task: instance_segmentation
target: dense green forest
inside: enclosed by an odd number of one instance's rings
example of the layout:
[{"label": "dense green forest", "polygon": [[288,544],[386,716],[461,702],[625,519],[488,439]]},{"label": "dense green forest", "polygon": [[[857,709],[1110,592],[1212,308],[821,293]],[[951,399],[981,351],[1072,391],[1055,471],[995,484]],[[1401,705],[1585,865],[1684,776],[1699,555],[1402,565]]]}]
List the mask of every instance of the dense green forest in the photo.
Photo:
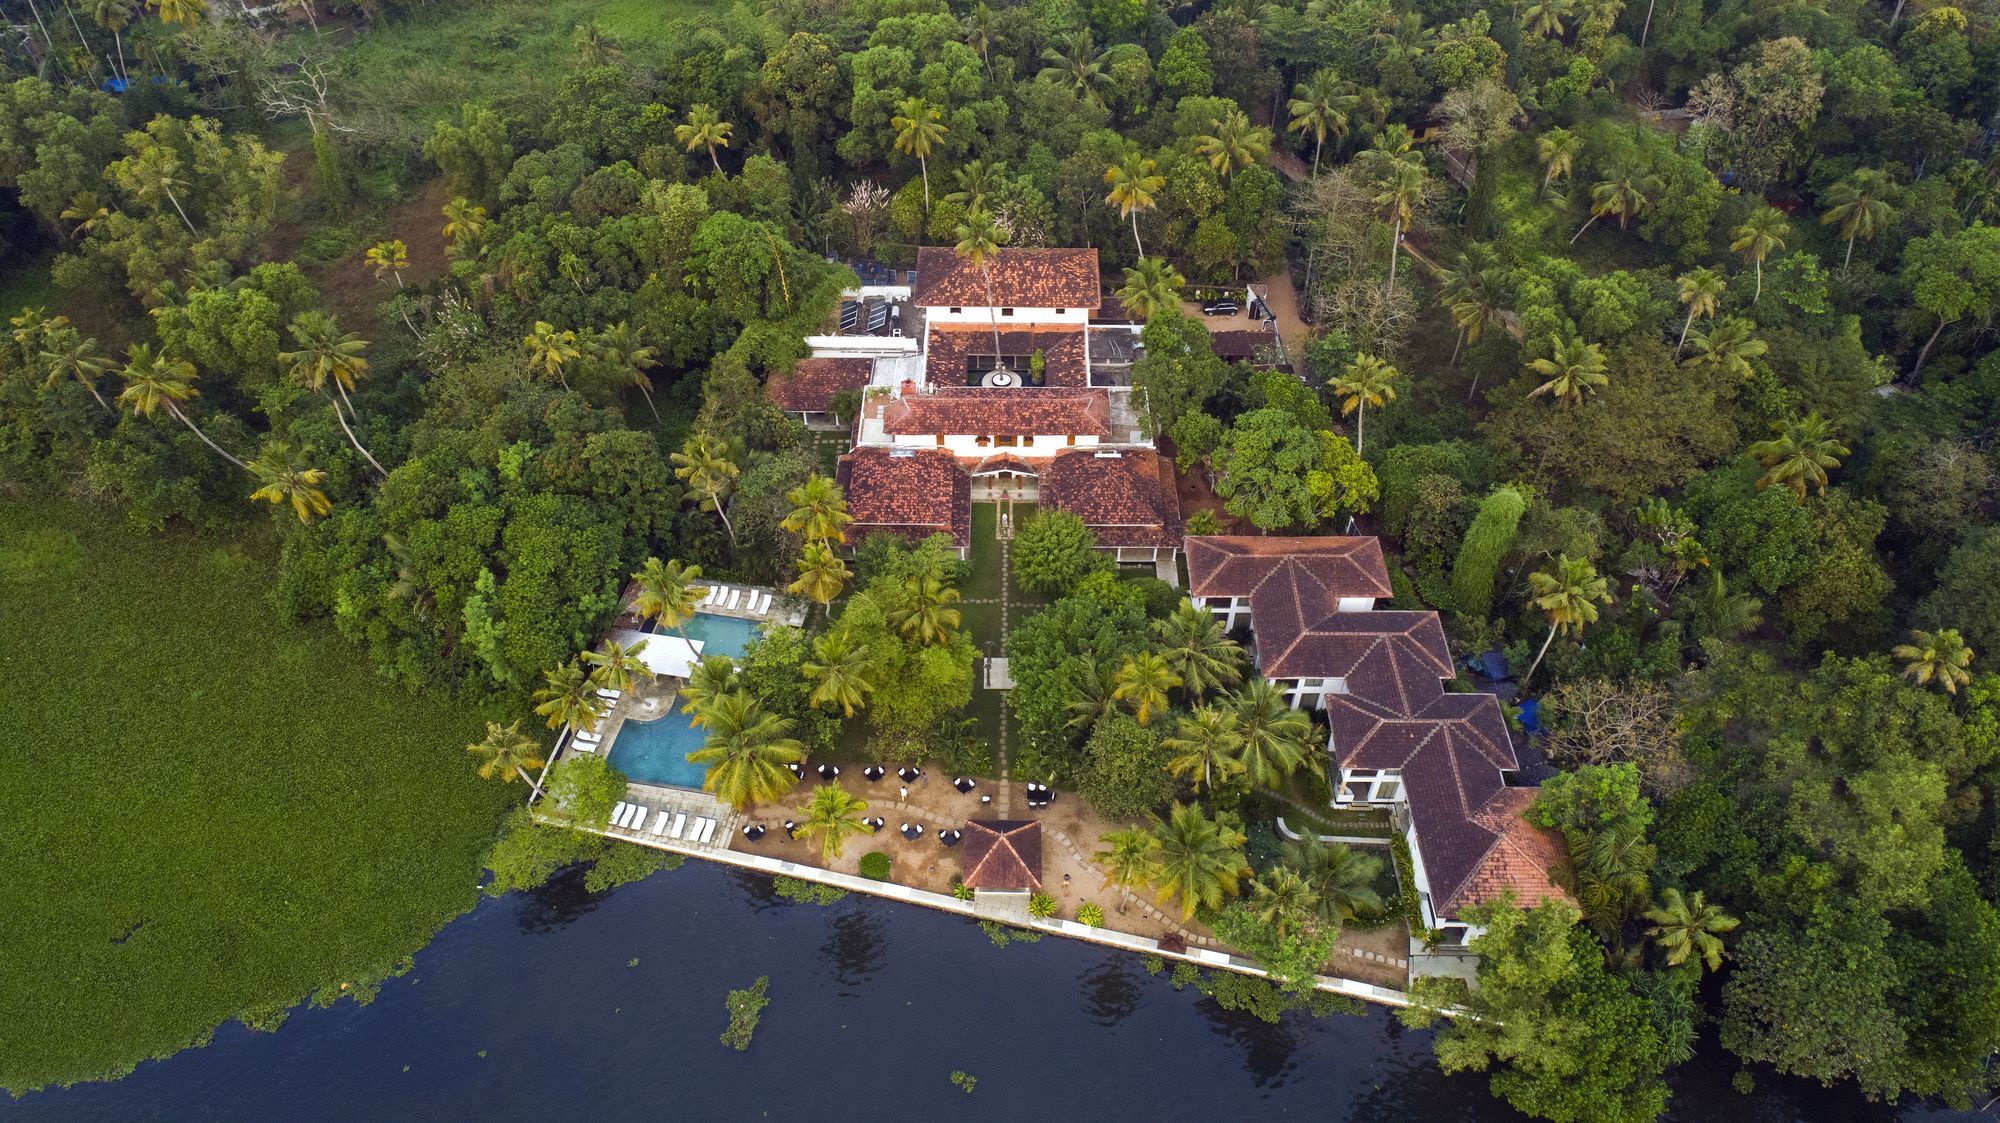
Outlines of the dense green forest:
[{"label": "dense green forest", "polygon": [[[14,19],[0,117],[0,484],[16,497],[65,495],[150,533],[182,525],[283,539],[267,595],[286,619],[330,622],[390,683],[467,703],[519,704],[592,643],[649,557],[837,599],[899,661],[864,718],[871,744],[937,743],[968,696],[946,561],[875,543],[846,571],[796,516],[827,451],[764,396],[853,279],[831,256],[909,262],[917,244],[1094,245],[1125,307],[1149,316],[1137,379],[1148,425],[1244,525],[1330,533],[1356,513],[1390,550],[1399,606],[1441,610],[1459,653],[1502,649],[1539,705],[1554,776],[1532,815],[1568,838],[1577,904],[1490,910],[1479,989],[1426,980],[1412,1021],[1464,1004],[1436,1039],[1446,1067],[1490,1070],[1494,1094],[1547,1119],[1652,1119],[1666,1104],[1665,1073],[1710,1032],[1755,1075],[1772,1072],[1964,1105],[1988,1098],[2000,1033],[2000,675],[2000,528],[1993,524],[2000,361],[1987,356],[2000,295],[1999,9],[1918,3],[1562,0],[1256,0],[1160,7],[1143,0],[777,0],[767,5],[294,3],[276,25],[200,0],[5,3]],[[1096,673],[1172,654],[1174,596],[1093,574],[1071,528],[1050,524],[1026,582],[1055,599],[1010,636],[1027,758],[1122,818],[1202,787],[1165,769],[1174,721],[1199,721],[1201,691],[1161,666],[1151,692]],[[1283,275],[1314,329],[1290,380],[1218,360],[1177,291]],[[773,635],[743,671],[755,700],[831,749],[843,727],[797,671],[838,661],[846,630]],[[1119,689],[1183,711],[1148,723],[1106,700]]]}]

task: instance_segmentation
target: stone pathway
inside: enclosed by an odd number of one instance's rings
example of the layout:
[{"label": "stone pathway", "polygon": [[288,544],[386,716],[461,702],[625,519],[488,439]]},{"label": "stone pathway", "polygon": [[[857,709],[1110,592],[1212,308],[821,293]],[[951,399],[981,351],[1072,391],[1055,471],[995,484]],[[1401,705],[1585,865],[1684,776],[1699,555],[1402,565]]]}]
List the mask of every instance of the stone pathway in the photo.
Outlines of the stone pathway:
[{"label": "stone pathway", "polygon": [[[995,806],[998,817],[1005,820],[1011,817],[1011,788],[1008,758],[1008,732],[1010,708],[1007,694],[1003,693],[1000,699],[1000,726],[998,731],[996,764],[1001,785]],[[1012,506],[1010,501],[1005,507],[1005,518],[996,520],[996,532],[999,537],[1001,593],[1001,635],[1004,641],[1010,626],[1010,597],[1008,593],[1011,570]]]}]

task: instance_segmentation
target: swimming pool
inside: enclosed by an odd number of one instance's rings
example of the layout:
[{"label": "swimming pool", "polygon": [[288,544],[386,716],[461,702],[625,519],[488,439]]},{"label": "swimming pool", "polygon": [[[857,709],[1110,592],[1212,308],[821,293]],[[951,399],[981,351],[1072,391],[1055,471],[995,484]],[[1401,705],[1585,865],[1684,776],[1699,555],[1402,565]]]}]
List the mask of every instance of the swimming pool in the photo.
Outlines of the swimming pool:
[{"label": "swimming pool", "polygon": [[685,755],[701,748],[707,738],[704,732],[691,726],[691,715],[681,714],[677,705],[666,716],[643,722],[628,718],[619,728],[611,744],[609,763],[632,781],[695,789],[700,789],[707,768],[687,762]]},{"label": "swimming pool", "polygon": [[[682,629],[688,639],[702,642],[704,654],[720,653],[739,659],[757,630],[757,625],[749,620],[697,612],[685,622]],[[676,634],[672,629],[659,629],[655,625],[655,630],[667,634]]]}]

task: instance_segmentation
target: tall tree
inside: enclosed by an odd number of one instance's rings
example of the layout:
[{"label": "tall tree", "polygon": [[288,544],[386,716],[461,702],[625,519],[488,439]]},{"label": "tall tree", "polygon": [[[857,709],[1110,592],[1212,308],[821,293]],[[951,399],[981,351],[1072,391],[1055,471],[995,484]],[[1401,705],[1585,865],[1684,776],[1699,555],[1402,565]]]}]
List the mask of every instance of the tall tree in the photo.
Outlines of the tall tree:
[{"label": "tall tree", "polygon": [[1098,53],[1089,30],[1076,30],[1061,49],[1052,46],[1044,49],[1041,56],[1045,64],[1039,77],[1068,86],[1082,101],[1102,107],[1104,90],[1109,82],[1104,55]]},{"label": "tall tree", "polygon": [[1838,225],[1840,234],[1846,242],[1842,269],[1847,269],[1851,263],[1852,249],[1857,238],[1871,241],[1894,221],[1895,210],[1888,200],[1895,192],[1895,182],[1885,171],[1865,167],[1856,171],[1834,184],[1822,200],[1827,208],[1820,220],[1823,225]]},{"label": "tall tree", "polygon": [[699,712],[709,735],[702,749],[686,754],[689,763],[707,766],[702,788],[736,808],[780,798],[794,786],[798,778],[785,766],[804,759],[804,745],[792,736],[793,720],[768,712],[749,692],[733,688],[705,702]]},{"label": "tall tree", "polygon": [[1536,138],[1537,157],[1546,171],[1539,191],[1545,195],[1550,184],[1558,178],[1568,179],[1573,173],[1576,157],[1580,154],[1583,146],[1581,137],[1565,128],[1555,127]]},{"label": "tall tree", "polygon": [[566,726],[581,732],[594,732],[602,715],[604,706],[587,674],[579,663],[574,660],[544,671],[544,684],[533,692],[534,712],[544,717],[549,728],[556,729]]},{"label": "tall tree", "polygon": [[698,147],[705,148],[717,173],[722,174],[717,149],[729,147],[733,125],[721,119],[716,110],[707,103],[697,103],[689,109],[685,123],[675,126],[675,137],[690,153]]},{"label": "tall tree", "polygon": [[1199,806],[1175,802],[1165,820],[1154,819],[1153,833],[1158,843],[1156,876],[1153,881],[1159,901],[1180,897],[1183,921],[1192,917],[1198,907],[1219,908],[1225,899],[1238,894],[1241,880],[1251,874],[1243,853],[1246,837],[1230,816],[1207,817]]},{"label": "tall tree", "polygon": [[813,472],[803,484],[787,492],[785,498],[792,508],[779,524],[786,532],[801,534],[808,543],[846,542],[845,527],[854,520],[848,513],[844,496],[839,486],[832,478]]},{"label": "tall tree", "polygon": [[1617,218],[1621,230],[1626,229],[1631,220],[1640,216],[1650,206],[1650,196],[1659,190],[1659,179],[1631,164],[1623,164],[1613,169],[1606,178],[1592,185],[1590,216],[1571,239],[1572,245],[1599,219],[1608,215]]},{"label": "tall tree", "polygon": [[1382,408],[1386,403],[1396,400],[1395,382],[1400,378],[1400,371],[1377,356],[1362,353],[1346,366],[1343,372],[1330,382],[1330,388],[1342,403],[1342,415],[1357,414],[1355,450],[1362,453],[1365,436],[1365,414],[1368,407]]},{"label": "tall tree", "polygon": [[1290,706],[1281,687],[1267,679],[1254,676],[1235,696],[1233,704],[1242,738],[1240,758],[1247,783],[1275,790],[1302,767],[1315,774],[1323,769],[1315,739],[1313,722],[1308,713]]},{"label": "tall tree", "polygon": [[1598,619],[1598,603],[1609,604],[1611,600],[1607,579],[1600,575],[1586,558],[1572,558],[1565,553],[1559,555],[1552,570],[1531,573],[1528,578],[1532,604],[1550,619],[1550,629],[1527,673],[1521,680],[1524,687],[1528,684],[1558,632],[1573,635],[1580,634],[1584,627]]},{"label": "tall tree", "polygon": [[451,240],[453,253],[463,253],[476,250],[488,225],[488,213],[485,207],[473,203],[464,196],[457,196],[444,205],[441,212],[446,221],[441,229],[442,235]]},{"label": "tall tree", "polygon": [[1103,181],[1110,187],[1105,201],[1119,208],[1120,216],[1130,221],[1138,255],[1143,261],[1145,253],[1138,226],[1138,215],[1156,208],[1158,194],[1165,189],[1165,177],[1156,174],[1156,162],[1133,151],[1129,151],[1116,163],[1107,168]]},{"label": "tall tree", "polygon": [[129,75],[122,46],[122,31],[130,25],[138,9],[138,5],[132,0],[92,0],[91,10],[93,17],[99,26],[113,34],[119,61],[118,66],[120,76],[129,79]]},{"label": "tall tree", "polygon": [[1140,257],[1133,266],[1122,269],[1125,284],[1113,293],[1133,318],[1148,322],[1155,313],[1164,309],[1179,309],[1181,291],[1187,282],[1180,271],[1160,257]]},{"label": "tall tree", "polygon": [[1221,621],[1211,612],[1184,598],[1171,614],[1153,623],[1161,643],[1162,653],[1190,696],[1197,699],[1203,698],[1212,690],[1233,686],[1241,680],[1245,655],[1241,646],[1228,636]]},{"label": "tall tree", "polygon": [[1574,406],[1583,402],[1589,393],[1608,384],[1609,379],[1605,372],[1607,361],[1600,345],[1583,341],[1580,337],[1564,337],[1557,340],[1550,355],[1529,361],[1528,369],[1545,380],[1530,392],[1530,396],[1548,394],[1564,406]]},{"label": "tall tree", "polygon": [[363,353],[370,344],[354,333],[342,333],[331,315],[315,310],[308,310],[293,318],[288,328],[297,346],[296,350],[279,353],[280,362],[290,365],[289,375],[310,392],[323,393],[330,382],[339,398],[328,400],[349,442],[380,475],[387,477],[387,472],[358,439],[341,408],[344,401],[348,413],[355,412],[349,394],[365,375],[369,364]]},{"label": "tall tree", "polygon": [[919,159],[923,184],[926,219],[930,213],[931,199],[928,181],[928,157],[945,138],[947,130],[942,123],[942,110],[919,97],[908,97],[899,102],[890,124],[895,133],[893,143],[896,150]]},{"label": "tall tree", "polygon": [[1232,108],[1213,123],[1212,132],[1195,137],[1196,149],[1225,180],[1233,178],[1234,174],[1263,160],[1268,154],[1271,141],[1271,129],[1253,124],[1241,110]]},{"label": "tall tree", "polygon": [[1954,696],[1961,686],[1969,685],[1972,679],[1969,670],[1974,654],[1956,629],[1945,628],[1935,632],[1912,630],[1912,643],[1896,645],[1891,651],[1891,655],[1905,663],[1904,675],[1920,687],[1935,683]]},{"label": "tall tree", "polygon": [[906,638],[925,646],[943,646],[949,644],[961,623],[961,611],[954,606],[960,599],[960,593],[933,574],[912,574],[898,587],[885,618]]},{"label": "tall tree", "polygon": [[[1159,856],[1161,843],[1154,833],[1142,828],[1135,827],[1106,833],[1099,838],[1105,847],[1093,854],[1092,861],[1102,866],[1109,886],[1125,890],[1153,884],[1160,878]],[[1118,912],[1125,911],[1125,898],[1121,893]]]},{"label": "tall tree", "polygon": [[1424,200],[1430,185],[1421,154],[1413,150],[1413,140],[1408,130],[1400,125],[1380,131],[1371,147],[1356,158],[1366,173],[1371,202],[1392,228],[1391,257],[1386,289],[1393,295],[1398,255],[1403,238],[1416,209]]},{"label": "tall tree", "polygon": [[830,544],[822,541],[810,541],[805,544],[797,561],[798,577],[787,586],[787,591],[801,595],[825,608],[839,596],[846,583],[853,575]]},{"label": "tall tree", "polygon": [[1347,133],[1350,117],[1358,106],[1360,99],[1352,84],[1329,67],[1314,72],[1307,80],[1298,84],[1287,106],[1290,116],[1287,131],[1311,135],[1314,141],[1313,177],[1317,179],[1324,142],[1330,134],[1339,139]]},{"label": "tall tree", "polygon": [[135,344],[128,350],[127,361],[118,373],[125,384],[117,399],[118,403],[139,415],[150,419],[157,411],[162,409],[184,425],[214,451],[230,463],[248,472],[248,465],[221,448],[185,414],[178,404],[198,396],[194,383],[197,376],[193,363],[163,353],[155,354],[147,344]]},{"label": "tall tree", "polygon": [[810,699],[813,706],[839,706],[845,718],[852,718],[856,710],[865,706],[865,698],[874,691],[876,670],[868,647],[853,640],[845,628],[835,628],[816,637],[813,644],[813,658],[802,664],[801,671],[813,687]]},{"label": "tall tree", "polygon": [[1832,424],[1815,412],[1801,419],[1773,423],[1772,427],[1778,436],[1752,443],[1746,451],[1768,469],[1755,484],[1759,490],[1777,483],[1793,491],[1798,502],[1803,503],[1808,486],[1823,494],[1828,482],[1828,470],[1836,468],[1851,451],[1833,436]]},{"label": "tall tree", "polygon": [[116,413],[97,388],[97,380],[106,374],[113,362],[109,355],[100,350],[96,339],[84,337],[65,322],[57,326],[53,320],[50,329],[41,335],[41,349],[37,352],[39,359],[49,367],[44,388],[52,387],[65,376],[71,377],[84,386],[107,413]]},{"label": "tall tree", "polygon": [[1761,298],[1761,266],[1772,254],[1785,249],[1784,239],[1790,232],[1790,226],[1783,213],[1772,207],[1765,205],[1758,208],[1742,223],[1731,230],[1730,250],[1740,254],[1756,268],[1756,282],[1753,305]]},{"label": "tall tree", "polygon": [[982,205],[974,205],[955,229],[955,255],[973,265],[982,277],[988,298],[988,308],[996,366],[1001,363],[1003,354],[997,323],[999,313],[994,296],[990,266],[1005,238],[1004,232]]},{"label": "tall tree", "polygon": [[851,836],[870,833],[871,829],[865,821],[868,804],[835,783],[817,785],[797,825],[798,834],[808,839],[815,839],[819,842],[822,864],[828,866],[842,855],[846,839]]},{"label": "tall tree", "polygon": [[489,780],[497,776],[509,784],[518,775],[539,793],[539,787],[527,770],[541,767],[545,762],[539,743],[520,732],[518,721],[504,727],[496,722],[486,722],[486,735],[482,741],[467,746],[468,752],[478,759],[478,776]]},{"label": "tall tree", "polygon": [[1729,316],[1707,331],[1696,332],[1693,339],[1693,354],[1687,362],[1693,364],[1712,365],[1737,378],[1747,379],[1752,373],[1750,360],[1766,354],[1769,345],[1752,335],[1753,325],[1745,317]]},{"label": "tall tree", "polygon": [[736,688],[737,670],[735,661],[729,656],[717,652],[702,656],[694,665],[677,695],[682,703],[681,712],[691,716],[691,726],[699,727],[705,724],[707,711],[713,702]]},{"label": "tall tree", "polygon": [[649,557],[631,577],[638,587],[631,609],[639,618],[656,620],[663,626],[673,629],[683,641],[687,641],[684,625],[698,610],[710,587],[697,584],[703,574],[699,565],[687,565],[676,559],[664,562],[656,557]]},{"label": "tall tree", "polygon": [[594,355],[625,376],[630,384],[642,392],[656,423],[661,419],[652,395],[649,371],[658,365],[657,348],[644,344],[637,330],[623,320],[594,334],[590,339],[589,346]]},{"label": "tall tree", "polygon": [[1678,300],[1688,310],[1676,349],[1677,356],[1684,347],[1688,333],[1695,319],[1712,317],[1716,314],[1721,299],[1727,290],[1726,280],[1718,271],[1700,266],[1677,279]]},{"label": "tall tree", "polygon": [[1174,736],[1163,739],[1161,745],[1173,754],[1166,765],[1175,776],[1190,780],[1196,793],[1213,791],[1218,781],[1227,781],[1245,770],[1240,758],[1242,740],[1235,711],[1225,706],[1197,706],[1179,719]]},{"label": "tall tree", "polygon": [[1309,837],[1285,842],[1280,857],[1286,866],[1295,870],[1313,887],[1321,921],[1339,926],[1380,916],[1384,904],[1373,886],[1382,872],[1383,861],[1380,857],[1355,849],[1344,843],[1322,843]]},{"label": "tall tree", "polygon": [[274,440],[266,443],[258,455],[249,462],[248,469],[261,485],[251,494],[250,499],[278,505],[289,504],[302,524],[329,513],[333,505],[322,488],[327,473],[309,464],[310,448],[296,449],[284,440]]},{"label": "tall tree", "polygon": [[530,334],[522,338],[522,348],[527,355],[529,371],[557,381],[565,391],[569,389],[564,371],[569,363],[581,357],[577,332],[569,329],[558,330],[547,321],[536,321]]},{"label": "tall tree", "polygon": [[1737,928],[1740,922],[1726,913],[1718,906],[1709,904],[1700,890],[1684,896],[1678,888],[1668,887],[1662,891],[1659,904],[1643,914],[1653,924],[1648,933],[1665,953],[1668,966],[1679,966],[1692,959],[1712,972],[1718,970],[1725,955],[1723,935]]},{"label": "tall tree", "polygon": [[1181,677],[1173,671],[1166,657],[1158,653],[1149,651],[1127,655],[1113,677],[1113,698],[1132,706],[1137,724],[1146,725],[1155,712],[1166,708],[1168,692],[1181,684]]},{"label": "tall tree", "polygon": [[675,475],[701,496],[701,509],[717,513],[733,546],[737,543],[726,509],[726,499],[740,473],[740,469],[732,459],[725,444],[705,432],[697,431],[688,436],[680,451],[671,454]]},{"label": "tall tree", "polygon": [[650,673],[641,657],[649,642],[643,639],[624,646],[612,638],[606,637],[596,650],[587,650],[581,653],[582,660],[591,666],[590,681],[594,687],[624,692],[634,691],[640,675]]}]

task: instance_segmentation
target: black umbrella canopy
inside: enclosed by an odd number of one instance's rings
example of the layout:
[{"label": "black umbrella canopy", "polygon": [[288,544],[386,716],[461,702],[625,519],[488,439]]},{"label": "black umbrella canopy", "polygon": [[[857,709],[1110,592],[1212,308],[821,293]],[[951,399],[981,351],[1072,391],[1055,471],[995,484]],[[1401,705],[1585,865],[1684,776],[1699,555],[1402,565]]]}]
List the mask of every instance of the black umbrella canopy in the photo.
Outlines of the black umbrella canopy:
[{"label": "black umbrella canopy", "polygon": [[872,765],[863,770],[862,774],[865,779],[871,782],[879,781],[885,775],[886,771],[882,765]]},{"label": "black umbrella canopy", "polygon": [[916,767],[907,765],[898,769],[897,776],[906,783],[911,782],[918,778],[922,775],[922,770]]},{"label": "black umbrella canopy", "polygon": [[955,846],[960,842],[962,835],[960,831],[956,830],[948,830],[940,833],[938,837],[941,844],[947,847],[951,847]]},{"label": "black umbrella canopy", "polygon": [[914,840],[923,834],[925,828],[920,824],[909,824],[907,823],[902,826],[901,833],[906,840]]},{"label": "black umbrella canopy", "polygon": [[953,781],[953,785],[960,793],[967,793],[973,790],[976,786],[976,781],[968,777],[960,777]]},{"label": "black umbrella canopy", "polygon": [[838,777],[840,773],[840,769],[836,766],[829,764],[823,764],[818,766],[817,773],[823,779],[834,779]]}]

